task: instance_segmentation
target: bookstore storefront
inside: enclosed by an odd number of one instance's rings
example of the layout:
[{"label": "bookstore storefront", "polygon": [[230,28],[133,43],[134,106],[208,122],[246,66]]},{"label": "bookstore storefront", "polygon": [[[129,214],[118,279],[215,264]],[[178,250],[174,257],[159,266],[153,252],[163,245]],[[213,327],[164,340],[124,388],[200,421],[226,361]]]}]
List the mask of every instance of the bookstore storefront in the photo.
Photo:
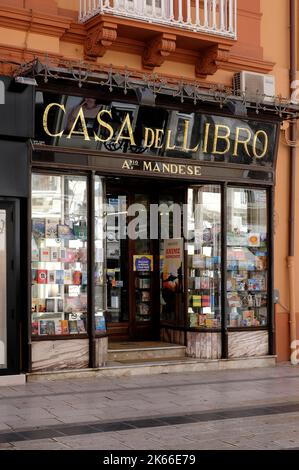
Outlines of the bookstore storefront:
[{"label": "bookstore storefront", "polygon": [[273,192],[279,123],[269,116],[262,118],[254,114],[238,118],[211,106],[201,108],[159,95],[155,106],[144,105],[132,95],[87,91],[71,89],[65,95],[50,88],[36,92],[36,134],[32,152],[31,203],[31,300],[30,335],[32,371],[95,367],[106,365],[108,341],[163,341],[185,345],[188,356],[203,359],[214,359],[273,355],[273,243],[272,236]]}]

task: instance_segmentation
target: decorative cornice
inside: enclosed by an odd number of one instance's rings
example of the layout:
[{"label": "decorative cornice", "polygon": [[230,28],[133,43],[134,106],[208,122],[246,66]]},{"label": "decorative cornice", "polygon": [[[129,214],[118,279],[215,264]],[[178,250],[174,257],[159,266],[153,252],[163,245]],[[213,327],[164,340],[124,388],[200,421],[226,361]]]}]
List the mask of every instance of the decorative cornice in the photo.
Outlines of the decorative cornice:
[{"label": "decorative cornice", "polygon": [[114,43],[117,38],[117,24],[105,21],[100,21],[94,26],[88,30],[87,36],[85,40],[84,47],[84,51],[85,59],[96,61],[98,57],[103,57],[109,47]]},{"label": "decorative cornice", "polygon": [[47,15],[34,10],[12,8],[8,7],[0,7],[0,26],[6,28],[15,30],[28,31],[48,36],[52,36],[61,38],[70,27],[73,20],[71,18],[60,16]]},{"label": "decorative cornice", "polygon": [[144,51],[143,58],[143,67],[147,69],[152,70],[156,67],[161,66],[169,55],[175,52],[176,48],[176,36],[169,34],[161,34],[156,37],[147,44]]},{"label": "decorative cornice", "polygon": [[215,74],[222,64],[228,62],[229,58],[229,48],[223,47],[219,44],[218,45],[214,45],[205,49],[201,52],[200,56],[195,66],[195,73],[198,78],[205,79],[209,75]]}]

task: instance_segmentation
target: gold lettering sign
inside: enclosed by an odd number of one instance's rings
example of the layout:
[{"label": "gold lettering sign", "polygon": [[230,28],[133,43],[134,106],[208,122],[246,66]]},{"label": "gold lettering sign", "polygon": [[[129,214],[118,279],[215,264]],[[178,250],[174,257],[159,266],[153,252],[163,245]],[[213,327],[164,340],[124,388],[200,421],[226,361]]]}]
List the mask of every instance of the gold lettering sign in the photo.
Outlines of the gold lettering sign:
[{"label": "gold lettering sign", "polygon": [[196,165],[190,165],[171,163],[167,163],[148,161],[129,160],[125,160],[122,164],[122,170],[135,170],[143,171],[156,174],[156,173],[173,175],[202,176],[202,170],[200,166]]},{"label": "gold lettering sign", "polygon": [[[254,161],[263,159],[268,155],[272,134],[263,129],[256,130],[257,123],[252,127],[249,121],[219,116],[206,117],[202,124],[197,118],[192,120],[186,119],[175,128],[165,128],[139,127],[136,134],[135,123],[130,113],[126,113],[122,121],[116,125],[113,121],[112,110],[101,109],[94,118],[94,124],[91,131],[84,113],[84,107],[80,107],[72,115],[68,112],[63,104],[55,103],[50,103],[45,109],[43,117],[43,128],[46,135],[52,138],[60,139],[65,138],[71,140],[73,136],[80,137],[86,141],[94,140],[95,142],[120,144],[124,142],[141,149],[161,150],[162,153],[172,151],[188,153],[198,160],[206,154],[238,158],[249,157]],[[63,113],[66,118],[57,120],[56,116],[54,122],[66,122],[65,127],[63,124],[55,133],[50,130],[56,127],[50,123],[51,111],[57,113]],[[172,174],[196,174],[196,169],[175,165],[168,172]],[[150,171],[156,172],[167,171],[159,164],[153,166]],[[243,127],[239,124],[244,122]]]}]

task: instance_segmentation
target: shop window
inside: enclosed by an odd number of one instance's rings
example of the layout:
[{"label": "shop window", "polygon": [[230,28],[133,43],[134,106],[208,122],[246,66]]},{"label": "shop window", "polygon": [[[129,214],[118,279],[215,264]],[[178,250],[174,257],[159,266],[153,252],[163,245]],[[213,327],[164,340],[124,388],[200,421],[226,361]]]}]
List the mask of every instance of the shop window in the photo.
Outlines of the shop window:
[{"label": "shop window", "polygon": [[220,186],[212,185],[205,185],[188,189],[188,240],[187,244],[188,258],[188,327],[198,329],[221,329],[221,190]]},{"label": "shop window", "polygon": [[32,179],[32,335],[41,337],[54,336],[67,336],[72,335],[79,336],[87,333],[87,288],[88,284],[87,269],[87,178],[79,176],[59,176],[39,174],[33,174]]},{"label": "shop window", "polygon": [[268,244],[267,221],[267,190],[253,189],[229,188],[227,195],[228,206],[227,211],[227,294],[228,327],[258,327],[267,325],[268,287]]}]

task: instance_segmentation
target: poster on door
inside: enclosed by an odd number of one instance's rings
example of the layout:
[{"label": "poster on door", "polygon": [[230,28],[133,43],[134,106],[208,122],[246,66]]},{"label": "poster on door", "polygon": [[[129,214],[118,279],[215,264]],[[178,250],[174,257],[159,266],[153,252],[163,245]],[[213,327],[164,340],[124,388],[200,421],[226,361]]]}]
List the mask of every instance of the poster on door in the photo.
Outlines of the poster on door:
[{"label": "poster on door", "polygon": [[183,243],[183,239],[170,239],[168,240],[164,240],[163,267],[163,289],[169,290],[174,292],[178,292],[182,290],[183,284],[183,262],[184,256]]}]

